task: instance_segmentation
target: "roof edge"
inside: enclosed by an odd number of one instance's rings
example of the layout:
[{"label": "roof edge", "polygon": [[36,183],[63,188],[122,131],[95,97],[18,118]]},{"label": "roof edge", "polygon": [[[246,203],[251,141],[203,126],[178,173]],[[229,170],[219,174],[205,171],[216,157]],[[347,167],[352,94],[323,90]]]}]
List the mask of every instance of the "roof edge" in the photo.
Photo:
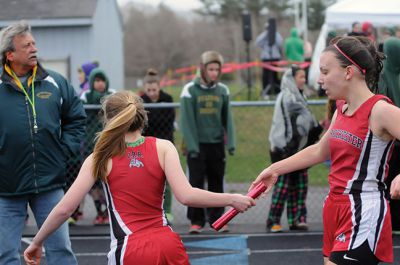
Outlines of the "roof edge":
[{"label": "roof edge", "polygon": [[[31,20],[27,19],[31,27],[56,27],[75,26],[92,26],[93,22],[92,18],[73,18],[69,19],[65,18],[66,19],[33,19]],[[3,20],[5,21],[0,21],[0,28],[9,26],[10,25],[20,20]]]}]

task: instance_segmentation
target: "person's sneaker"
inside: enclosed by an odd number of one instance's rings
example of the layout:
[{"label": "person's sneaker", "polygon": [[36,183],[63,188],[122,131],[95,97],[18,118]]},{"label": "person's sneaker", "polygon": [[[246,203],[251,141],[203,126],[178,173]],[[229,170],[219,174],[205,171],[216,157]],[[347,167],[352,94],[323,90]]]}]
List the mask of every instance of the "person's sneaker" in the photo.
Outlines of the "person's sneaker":
[{"label": "person's sneaker", "polygon": [[221,233],[228,233],[229,232],[229,228],[228,225],[224,225],[219,231]]},{"label": "person's sneaker", "polygon": [[69,217],[67,221],[69,225],[75,225],[77,221],[75,218],[71,217]]},{"label": "person's sneaker", "polygon": [[279,224],[275,224],[270,228],[270,232],[273,233],[283,232],[282,231],[282,226]]},{"label": "person's sneaker", "polygon": [[297,229],[300,230],[304,230],[304,231],[308,230],[308,226],[305,222],[301,222],[297,224]]},{"label": "person's sneaker", "polygon": [[308,229],[308,225],[304,222],[300,222],[300,223],[293,225],[292,225],[288,228],[291,230],[296,230],[307,231]]},{"label": "person's sneaker", "polygon": [[166,215],[167,220],[169,225],[172,225],[173,223],[174,218],[172,214],[172,213],[167,212]]},{"label": "person's sneaker", "polygon": [[202,232],[202,229],[203,227],[199,225],[194,224],[192,225],[191,225],[189,230],[189,234],[198,234]]},{"label": "person's sneaker", "polygon": [[102,219],[102,225],[109,225],[109,219],[108,214],[107,216],[103,216]]},{"label": "person's sneaker", "polygon": [[400,236],[400,230],[392,230],[392,234],[395,235]]},{"label": "person's sneaker", "polygon": [[93,219],[93,224],[96,225],[102,225],[103,223],[103,217],[99,215],[98,214],[94,220]]}]

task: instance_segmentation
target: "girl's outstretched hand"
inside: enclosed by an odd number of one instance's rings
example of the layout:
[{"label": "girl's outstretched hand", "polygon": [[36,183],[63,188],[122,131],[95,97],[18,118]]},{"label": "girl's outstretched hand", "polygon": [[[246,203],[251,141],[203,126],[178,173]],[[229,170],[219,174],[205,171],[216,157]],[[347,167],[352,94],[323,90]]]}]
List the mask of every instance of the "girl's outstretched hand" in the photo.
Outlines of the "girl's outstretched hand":
[{"label": "girl's outstretched hand", "polygon": [[40,265],[41,258],[42,254],[42,245],[36,245],[36,244],[32,242],[24,252],[24,259],[27,265]]},{"label": "girl's outstretched hand", "polygon": [[242,213],[251,207],[256,205],[256,203],[254,199],[248,196],[243,195],[239,194],[232,194],[233,198],[233,200],[231,204],[231,206],[237,210],[237,211]]},{"label": "girl's outstretched hand", "polygon": [[264,169],[252,183],[249,189],[249,191],[253,189],[259,182],[263,182],[267,188],[267,190],[263,193],[265,194],[269,192],[276,182],[279,175],[278,173],[271,170],[271,167],[267,167],[269,168]]}]

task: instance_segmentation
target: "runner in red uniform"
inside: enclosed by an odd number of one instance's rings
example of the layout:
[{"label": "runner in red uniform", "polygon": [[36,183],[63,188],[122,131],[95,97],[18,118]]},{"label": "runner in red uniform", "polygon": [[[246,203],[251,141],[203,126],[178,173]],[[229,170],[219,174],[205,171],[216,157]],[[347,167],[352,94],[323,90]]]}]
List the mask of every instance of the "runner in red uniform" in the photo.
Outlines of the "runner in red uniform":
[{"label": "runner in red uniform", "polygon": [[[337,100],[337,110],[334,115],[329,129],[317,144],[311,146],[284,160],[273,164],[261,172],[250,188],[262,181],[268,186],[272,186],[276,180],[277,176],[308,167],[331,158],[332,164],[329,176],[330,191],[324,204],[323,216],[324,232],[323,245],[324,264],[338,264],[342,265],[353,264],[374,265],[380,262],[393,262],[393,249],[391,233],[390,211],[385,196],[385,186],[384,181],[388,172],[388,162],[392,150],[394,138],[400,139],[400,109],[391,104],[389,99],[380,95],[374,95],[369,88],[375,88],[382,65],[383,55],[377,52],[372,42],[364,37],[340,37],[334,39],[321,55],[319,83],[325,91],[329,99]],[[390,195],[394,198],[400,198],[400,175],[393,180]]]},{"label": "runner in red uniform", "polygon": [[178,201],[186,205],[197,207],[216,207],[231,206],[242,212],[256,203],[252,198],[238,194],[214,193],[191,187],[181,167],[177,150],[170,141],[149,137],[142,137],[141,132],[147,120],[146,112],[140,98],[128,91],[122,91],[109,96],[103,104],[102,112],[104,113],[105,127],[98,138],[93,153],[85,161],[76,180],[63,198],[50,214],[28,248],[24,252],[25,261],[29,264],[40,264],[43,241],[59,226],[68,218],[98,178],[102,180],[107,200],[110,219],[111,243],[111,249],[108,255],[108,264],[128,265],[133,264],[147,265],[190,264],[180,237],[168,226],[162,206],[166,182],[168,181]]}]

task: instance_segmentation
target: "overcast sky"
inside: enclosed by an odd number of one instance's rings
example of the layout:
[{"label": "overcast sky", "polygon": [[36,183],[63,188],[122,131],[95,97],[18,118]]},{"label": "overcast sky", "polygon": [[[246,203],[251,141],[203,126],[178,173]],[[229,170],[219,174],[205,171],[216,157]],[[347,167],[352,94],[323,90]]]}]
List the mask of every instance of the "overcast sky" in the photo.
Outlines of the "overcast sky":
[{"label": "overcast sky", "polygon": [[195,8],[201,7],[201,3],[197,0],[118,0],[116,1],[120,4],[118,5],[123,5],[129,2],[135,2],[143,4],[147,4],[151,5],[156,6],[161,2],[162,2],[172,9],[176,10],[177,11],[188,11]]}]

